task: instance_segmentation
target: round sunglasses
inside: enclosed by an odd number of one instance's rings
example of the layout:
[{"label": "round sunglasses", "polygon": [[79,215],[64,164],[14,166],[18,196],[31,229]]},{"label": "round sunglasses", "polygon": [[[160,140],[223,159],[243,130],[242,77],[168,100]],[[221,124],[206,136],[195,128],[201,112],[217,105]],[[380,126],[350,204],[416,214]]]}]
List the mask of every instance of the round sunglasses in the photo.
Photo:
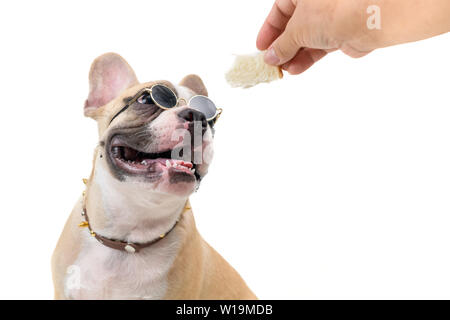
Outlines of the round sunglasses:
[{"label": "round sunglasses", "polygon": [[[114,119],[127,109],[132,104],[137,101],[144,104],[154,104],[163,110],[171,109],[179,105],[180,101],[184,101],[186,103],[185,99],[177,97],[173,90],[166,86],[161,84],[156,84],[151,87],[142,89],[131,99],[127,103],[119,112],[114,115],[109,124],[111,124]],[[213,101],[206,96],[202,95],[196,95],[191,97],[187,103],[189,107],[202,113],[203,113],[207,121],[210,122],[216,123],[222,112],[222,108],[217,108]]]}]

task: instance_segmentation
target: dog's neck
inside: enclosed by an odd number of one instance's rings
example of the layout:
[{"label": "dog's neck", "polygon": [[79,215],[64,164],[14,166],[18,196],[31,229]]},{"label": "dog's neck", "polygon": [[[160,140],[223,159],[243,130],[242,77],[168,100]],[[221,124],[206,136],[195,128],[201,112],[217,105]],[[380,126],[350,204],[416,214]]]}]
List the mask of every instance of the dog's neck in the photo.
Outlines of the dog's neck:
[{"label": "dog's neck", "polygon": [[92,229],[103,236],[109,238],[128,242],[141,243],[145,243],[157,238],[162,234],[166,233],[174,224],[182,212],[188,199],[172,195],[157,193],[151,190],[144,184],[133,184],[118,180],[111,175],[108,170],[100,166],[98,166],[91,178],[86,194],[86,209],[88,213]]}]

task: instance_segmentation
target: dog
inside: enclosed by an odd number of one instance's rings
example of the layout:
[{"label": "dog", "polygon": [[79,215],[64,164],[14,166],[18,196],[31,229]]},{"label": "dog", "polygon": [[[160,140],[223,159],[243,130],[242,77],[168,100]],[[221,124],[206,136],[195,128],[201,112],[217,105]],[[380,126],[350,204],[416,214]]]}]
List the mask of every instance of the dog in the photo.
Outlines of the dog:
[{"label": "dog", "polygon": [[[189,197],[198,187],[201,180],[207,173],[213,149],[214,123],[217,119],[212,120],[187,104],[193,96],[207,97],[208,93],[201,79],[196,75],[187,75],[177,86],[165,80],[139,83],[133,70],[119,54],[107,53],[95,59],[89,73],[89,95],[84,108],[85,116],[93,118],[98,124],[99,142],[94,151],[93,168],[90,177],[84,180],[86,187],[68,219],[52,256],[52,272],[56,299],[257,299],[241,277],[200,235],[196,228]],[[192,141],[180,132],[193,134],[198,127],[201,133],[199,142],[189,145]],[[195,154],[200,161],[191,161]]]}]

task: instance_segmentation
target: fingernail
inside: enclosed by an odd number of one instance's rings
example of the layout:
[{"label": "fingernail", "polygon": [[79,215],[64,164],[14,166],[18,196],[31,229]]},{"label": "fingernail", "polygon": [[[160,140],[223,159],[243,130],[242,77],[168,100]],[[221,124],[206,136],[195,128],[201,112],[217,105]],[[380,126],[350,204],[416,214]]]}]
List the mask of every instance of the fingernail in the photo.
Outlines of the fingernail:
[{"label": "fingernail", "polygon": [[272,47],[265,53],[264,60],[267,64],[274,65],[278,65],[280,61],[280,60],[276,54],[274,49]]}]

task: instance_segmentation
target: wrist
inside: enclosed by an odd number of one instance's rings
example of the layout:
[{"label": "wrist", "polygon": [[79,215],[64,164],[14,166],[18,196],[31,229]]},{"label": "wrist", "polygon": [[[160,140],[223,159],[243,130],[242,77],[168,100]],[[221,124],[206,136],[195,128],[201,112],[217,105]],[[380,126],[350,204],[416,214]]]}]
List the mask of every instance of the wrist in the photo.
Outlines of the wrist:
[{"label": "wrist", "polygon": [[[376,7],[379,13],[375,13],[372,9],[371,13],[366,13],[366,36],[371,42],[373,49],[385,47],[403,43],[421,40],[450,31],[450,0],[366,0],[362,1],[367,8]],[[375,26],[370,19],[375,14],[379,15],[379,25]]]},{"label": "wrist", "polygon": [[[378,48],[382,47],[385,41],[383,31],[378,19],[377,15],[381,16],[381,12],[378,13],[374,3],[379,3],[384,2],[379,0],[363,0],[359,1],[351,0],[341,0],[336,2],[336,6],[333,18],[333,22],[331,27],[333,31],[333,37],[336,41],[337,47],[341,49],[349,47],[358,52],[369,52]],[[378,6],[380,10],[382,9]]]}]

